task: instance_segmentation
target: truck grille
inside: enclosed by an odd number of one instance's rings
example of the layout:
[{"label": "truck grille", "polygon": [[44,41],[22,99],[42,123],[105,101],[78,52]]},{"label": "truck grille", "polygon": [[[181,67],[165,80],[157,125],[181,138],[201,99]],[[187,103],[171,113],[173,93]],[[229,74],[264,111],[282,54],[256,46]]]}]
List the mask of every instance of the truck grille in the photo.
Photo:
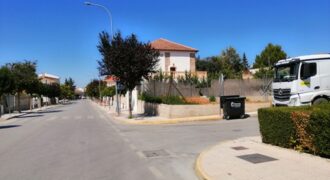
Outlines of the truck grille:
[{"label": "truck grille", "polygon": [[290,99],[291,93],[291,89],[273,89],[274,99],[280,101],[288,101]]}]

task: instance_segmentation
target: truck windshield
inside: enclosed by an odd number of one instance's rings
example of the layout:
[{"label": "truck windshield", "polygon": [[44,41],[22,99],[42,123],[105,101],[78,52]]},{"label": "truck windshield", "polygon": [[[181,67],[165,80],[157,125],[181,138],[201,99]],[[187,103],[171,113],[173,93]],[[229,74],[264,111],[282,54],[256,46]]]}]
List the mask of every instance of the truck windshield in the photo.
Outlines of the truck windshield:
[{"label": "truck windshield", "polygon": [[274,82],[289,82],[297,79],[298,75],[298,73],[299,63],[288,63],[290,64],[286,64],[275,66],[275,73]]}]

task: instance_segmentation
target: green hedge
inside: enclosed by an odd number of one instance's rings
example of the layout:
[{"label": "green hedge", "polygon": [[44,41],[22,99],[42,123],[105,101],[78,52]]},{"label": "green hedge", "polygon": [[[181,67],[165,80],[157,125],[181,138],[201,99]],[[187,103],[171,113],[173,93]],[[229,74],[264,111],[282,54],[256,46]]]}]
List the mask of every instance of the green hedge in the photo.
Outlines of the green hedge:
[{"label": "green hedge", "polygon": [[307,128],[307,131],[311,136],[312,137],[315,150],[316,153],[329,158],[330,156],[330,106],[326,107],[328,108],[319,109],[315,110],[311,115],[309,125]]},{"label": "green hedge", "polygon": [[262,142],[286,148],[293,148],[302,151],[320,155],[326,157],[330,157],[330,104],[325,105],[316,106],[308,107],[275,107],[263,109],[258,109],[258,115],[260,127],[260,131],[262,136]]},{"label": "green hedge", "polygon": [[178,96],[170,96],[158,97],[149,95],[146,93],[142,93],[139,97],[139,99],[149,103],[154,103],[159,104],[163,103],[164,104],[178,105],[183,104],[190,104],[186,102],[180,97]]}]

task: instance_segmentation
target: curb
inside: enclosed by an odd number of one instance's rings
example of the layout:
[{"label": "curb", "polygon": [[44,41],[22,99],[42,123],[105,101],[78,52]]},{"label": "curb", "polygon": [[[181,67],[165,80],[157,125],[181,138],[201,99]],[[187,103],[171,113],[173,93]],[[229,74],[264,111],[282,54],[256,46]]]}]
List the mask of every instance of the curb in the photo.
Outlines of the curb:
[{"label": "curb", "polygon": [[[111,113],[113,119],[117,121],[125,124],[136,125],[153,125],[172,124],[187,123],[192,122],[211,121],[218,121],[223,120],[223,117],[219,115],[203,116],[188,117],[182,118],[165,119],[157,120],[134,120],[132,119],[130,120],[126,118],[117,116],[116,113]],[[102,110],[106,112],[108,112],[106,109],[101,106],[93,101],[91,102],[94,102],[97,107]],[[257,116],[257,112],[252,112],[248,113],[245,113],[252,117],[256,117]]]},{"label": "curb", "polygon": [[201,153],[198,156],[195,163],[195,167],[194,169],[197,176],[200,180],[212,180],[210,176],[208,175],[207,174],[203,169],[201,163],[202,160],[204,155],[211,149],[213,148],[211,147],[205,150]]},{"label": "curb", "polygon": [[191,122],[210,121],[218,121],[223,119],[219,116],[199,116],[201,117],[196,117],[178,118],[173,119],[155,120],[135,120],[135,121],[124,119],[120,119],[116,117],[113,118],[120,121],[121,121],[127,124],[142,125],[151,125],[170,124],[175,124]]},{"label": "curb", "polygon": [[0,121],[0,123],[3,122],[19,117],[29,114],[39,112],[41,112],[48,109],[57,107],[60,105],[53,105],[49,106],[43,107],[39,109],[34,109],[31,111],[26,112],[22,112],[22,113],[11,116],[6,118],[2,118],[1,116]]},{"label": "curb", "polygon": [[[115,113],[111,113],[113,119],[117,121],[125,124],[136,125],[152,125],[171,124],[175,124],[192,122],[207,121],[217,121],[222,120],[222,117],[220,115],[204,116],[191,117],[179,118],[168,119],[156,120],[130,120],[126,118],[122,117],[118,117]],[[109,111],[105,111],[107,110],[98,104],[94,104],[101,110],[109,113]]]},{"label": "curb", "polygon": [[207,148],[201,152],[198,156],[196,160],[195,167],[194,169],[196,174],[200,180],[213,180],[203,169],[201,162],[203,158],[205,155],[206,154],[211,150],[217,146],[221,144],[237,140],[242,138],[235,138],[237,139],[230,140],[226,140],[218,143],[212,146]]}]

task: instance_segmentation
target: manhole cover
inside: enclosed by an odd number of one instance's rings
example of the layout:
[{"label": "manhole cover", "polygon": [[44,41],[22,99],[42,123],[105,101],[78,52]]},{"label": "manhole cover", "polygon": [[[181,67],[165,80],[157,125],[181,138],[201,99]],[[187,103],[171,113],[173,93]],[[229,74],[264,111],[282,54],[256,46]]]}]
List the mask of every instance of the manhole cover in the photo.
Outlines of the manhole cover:
[{"label": "manhole cover", "polygon": [[277,160],[277,159],[264,155],[256,153],[257,154],[251,154],[247,155],[237,156],[239,158],[247,161],[254,164],[262,163],[267,162],[273,161]]},{"label": "manhole cover", "polygon": [[169,152],[168,154],[165,150],[154,150],[150,151],[145,151],[141,152],[145,155],[145,157],[149,158],[158,157],[164,157],[169,156]]},{"label": "manhole cover", "polygon": [[237,146],[235,147],[231,147],[232,149],[237,150],[244,150],[249,149],[243,146]]}]

